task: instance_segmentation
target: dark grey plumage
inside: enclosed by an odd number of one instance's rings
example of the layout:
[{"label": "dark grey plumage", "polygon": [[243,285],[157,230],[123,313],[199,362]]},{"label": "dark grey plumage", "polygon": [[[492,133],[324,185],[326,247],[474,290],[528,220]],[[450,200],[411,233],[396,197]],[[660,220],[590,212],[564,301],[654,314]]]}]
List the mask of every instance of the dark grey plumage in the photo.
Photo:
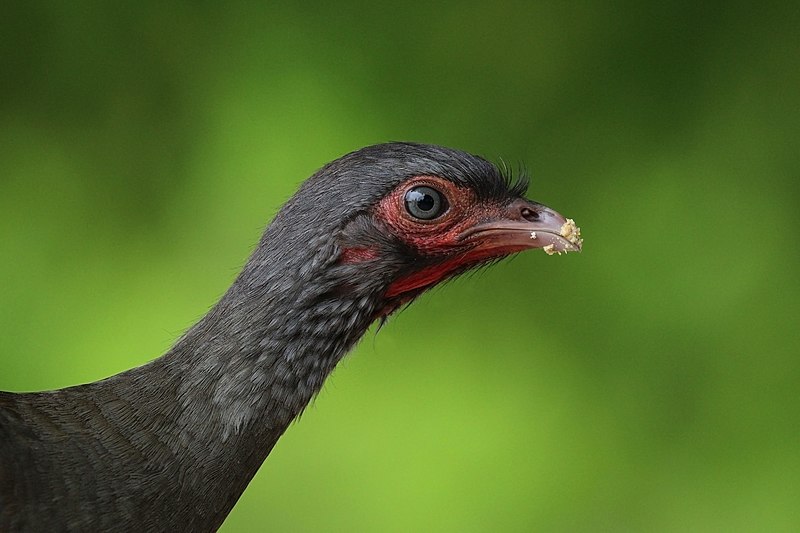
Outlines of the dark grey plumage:
[{"label": "dark grey plumage", "polygon": [[[396,142],[364,148],[331,162],[306,181],[272,221],[241,273],[221,300],[163,356],[149,363],[98,382],[53,391],[17,394],[0,391],[0,531],[206,531],[218,528],[284,430],[318,392],[328,374],[381,313],[398,305],[385,296],[387,286],[402,272],[422,263],[408,248],[368,220],[371,209],[403,180],[420,175],[440,176],[491,201],[512,200],[524,192],[525,182],[510,182],[495,166],[477,157],[447,148]],[[397,251],[370,263],[369,267],[340,261],[342,246],[360,239]]]}]

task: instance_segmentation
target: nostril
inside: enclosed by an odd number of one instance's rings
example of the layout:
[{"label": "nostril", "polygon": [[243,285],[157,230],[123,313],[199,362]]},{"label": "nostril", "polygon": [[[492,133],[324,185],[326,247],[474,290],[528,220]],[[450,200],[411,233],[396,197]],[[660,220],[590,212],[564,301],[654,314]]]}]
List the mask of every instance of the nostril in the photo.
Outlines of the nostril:
[{"label": "nostril", "polygon": [[521,208],[521,216],[525,219],[529,221],[538,221],[540,218],[540,214],[536,211],[527,207]]}]

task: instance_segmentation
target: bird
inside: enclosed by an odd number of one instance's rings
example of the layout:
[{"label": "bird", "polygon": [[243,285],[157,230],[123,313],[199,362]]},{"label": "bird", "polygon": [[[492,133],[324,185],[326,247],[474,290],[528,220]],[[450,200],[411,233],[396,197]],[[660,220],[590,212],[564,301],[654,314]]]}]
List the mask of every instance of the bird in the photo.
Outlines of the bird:
[{"label": "bird", "polygon": [[163,355],[145,364],[98,381],[56,390],[36,392],[0,392],[0,531],[213,531],[218,529],[282,434],[319,392],[327,376],[374,322],[381,322],[431,287],[464,272],[527,249],[543,248],[550,253],[580,251],[582,241],[573,222],[554,210],[525,197],[529,180],[476,155],[440,146],[407,142],[391,142],[364,147],[330,162],[306,180],[277,213],[237,277],[218,302]]}]

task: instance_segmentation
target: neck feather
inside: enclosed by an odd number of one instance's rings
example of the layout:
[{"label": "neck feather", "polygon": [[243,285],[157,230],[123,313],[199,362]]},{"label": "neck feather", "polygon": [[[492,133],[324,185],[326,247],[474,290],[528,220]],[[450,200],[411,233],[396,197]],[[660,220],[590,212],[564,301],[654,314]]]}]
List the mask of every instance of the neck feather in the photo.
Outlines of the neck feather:
[{"label": "neck feather", "polygon": [[[202,419],[216,420],[224,440],[254,424],[285,427],[297,416],[320,389],[325,379],[344,355],[366,331],[379,305],[371,295],[342,291],[340,285],[328,281],[322,273],[305,280],[298,280],[277,290],[237,281],[212,311],[190,330],[165,357],[168,365],[180,379],[179,395],[186,413],[196,412]],[[198,405],[199,391],[203,391],[205,402],[201,409]]]}]

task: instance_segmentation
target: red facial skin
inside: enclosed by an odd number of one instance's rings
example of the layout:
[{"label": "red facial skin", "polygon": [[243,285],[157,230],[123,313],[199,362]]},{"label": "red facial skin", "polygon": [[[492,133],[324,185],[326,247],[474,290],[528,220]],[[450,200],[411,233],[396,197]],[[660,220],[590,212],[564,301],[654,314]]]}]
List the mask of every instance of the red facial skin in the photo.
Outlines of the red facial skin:
[{"label": "red facial skin", "polygon": [[[567,241],[559,232],[566,220],[563,216],[546,207],[521,198],[513,198],[491,201],[478,199],[471,189],[459,186],[437,176],[415,176],[404,182],[382,199],[373,210],[372,215],[376,223],[384,227],[420,256],[426,259],[424,266],[391,283],[383,296],[396,302],[389,308],[395,308],[397,301],[409,300],[422,289],[434,285],[450,275],[482,262],[525,250],[553,245],[551,251],[580,251],[580,242]],[[418,186],[427,186],[439,191],[446,201],[445,211],[431,220],[423,220],[410,215],[405,203],[406,192]],[[369,261],[378,258],[379,250],[361,247],[343,249],[341,260],[350,263]]]},{"label": "red facial skin", "polygon": [[356,263],[373,260],[378,258],[378,254],[376,250],[365,247],[354,247],[343,249],[339,260],[344,263]]},{"label": "red facial skin", "polygon": [[[473,244],[464,242],[460,237],[468,228],[501,215],[502,205],[478,201],[471,189],[458,187],[450,181],[434,176],[417,176],[405,182],[380,201],[373,214],[376,220],[383,223],[390,231],[422,256],[442,258],[442,262],[424,268],[392,283],[385,294],[386,298],[393,298],[407,292],[432,285],[442,280],[449,274],[461,268],[490,258],[503,256],[509,253],[499,249],[472,252]],[[406,210],[405,199],[406,192],[417,186],[429,186],[440,192],[446,200],[447,207],[444,213],[431,220],[421,220],[414,217]],[[342,261],[358,262],[375,258],[376,254],[374,250],[363,248],[350,248],[343,251]]]},{"label": "red facial skin", "polygon": [[[392,283],[385,294],[389,298],[414,290],[433,285],[460,268],[494,257],[505,255],[502,250],[494,250],[489,253],[475,255],[472,251],[472,245],[464,242],[460,237],[468,229],[482,222],[498,217],[503,209],[499,204],[479,202],[471,189],[458,187],[450,181],[431,176],[419,176],[407,181],[382,200],[378,206],[375,216],[389,227],[393,233],[423,256],[433,257],[440,256],[444,261],[422,269]],[[449,205],[443,214],[431,220],[419,220],[408,213],[405,204],[405,196],[408,190],[423,185],[437,189],[446,199]]]}]

